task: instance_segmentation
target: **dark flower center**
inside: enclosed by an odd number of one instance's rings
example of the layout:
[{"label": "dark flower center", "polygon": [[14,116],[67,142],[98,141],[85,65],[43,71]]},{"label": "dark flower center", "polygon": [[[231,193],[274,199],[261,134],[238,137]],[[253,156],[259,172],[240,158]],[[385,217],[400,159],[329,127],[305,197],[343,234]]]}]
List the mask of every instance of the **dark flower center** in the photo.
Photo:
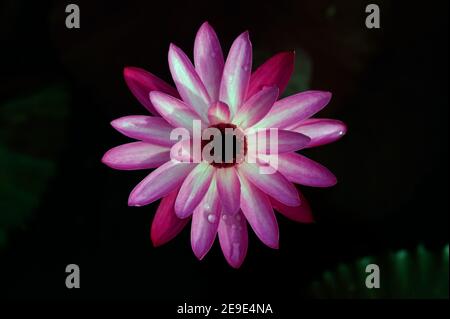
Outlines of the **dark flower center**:
[{"label": "dark flower center", "polygon": [[[235,125],[228,123],[220,123],[211,126],[203,132],[202,143],[201,142],[203,156],[213,167],[222,168],[231,167],[242,162],[244,159],[247,152],[247,141],[245,136],[241,129],[240,129]],[[205,137],[206,130],[208,133]]]}]

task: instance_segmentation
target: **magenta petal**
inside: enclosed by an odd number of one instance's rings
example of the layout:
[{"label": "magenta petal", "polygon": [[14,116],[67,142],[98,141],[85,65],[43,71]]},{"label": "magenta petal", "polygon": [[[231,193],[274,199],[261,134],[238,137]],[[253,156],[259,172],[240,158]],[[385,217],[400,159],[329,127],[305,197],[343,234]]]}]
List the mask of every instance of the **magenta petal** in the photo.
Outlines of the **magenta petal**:
[{"label": "magenta petal", "polygon": [[210,99],[208,93],[190,60],[182,50],[173,44],[171,43],[168,57],[170,70],[178,91],[184,102],[188,104],[206,123],[207,120],[207,110],[210,103]]},{"label": "magenta petal", "polygon": [[124,144],[113,148],[106,152],[102,159],[102,162],[112,168],[122,170],[130,170],[147,169],[157,167],[167,162],[170,158],[170,149],[165,146],[157,145],[144,142],[131,142],[133,143]]},{"label": "magenta petal", "polygon": [[206,194],[193,213],[191,228],[191,244],[193,251],[197,258],[201,260],[208,252],[213,244],[216,235],[221,213],[220,201],[215,180],[213,179],[209,188]]},{"label": "magenta petal", "polygon": [[139,101],[142,105],[148,109],[152,114],[158,115],[149,99],[149,93],[152,91],[160,91],[178,98],[178,93],[175,88],[174,88],[168,84],[151,73],[142,69],[135,67],[125,67],[123,72],[125,80],[129,88],[133,94]]},{"label": "magenta petal", "polygon": [[247,100],[239,110],[239,111],[233,119],[232,123],[244,129],[250,127],[254,124],[260,121],[269,111],[277,99],[279,91],[277,87],[265,87],[260,91]]},{"label": "magenta petal", "polygon": [[[309,137],[300,133],[290,131],[286,130],[278,130],[278,153],[282,153],[291,152],[303,149],[308,145],[310,141]],[[270,146],[269,149],[270,151]]]},{"label": "magenta petal", "polygon": [[213,28],[206,22],[200,27],[195,40],[194,49],[194,60],[195,68],[198,74],[209,94],[212,103],[218,101],[219,95],[220,83],[224,66],[224,59],[219,40]]},{"label": "magenta petal", "polygon": [[301,205],[295,207],[287,206],[273,198],[270,198],[270,201],[274,209],[286,217],[294,221],[305,223],[310,223],[314,222],[310,206],[306,199],[304,198],[303,194],[299,191],[298,193],[301,201]]},{"label": "magenta petal", "polygon": [[275,103],[267,115],[259,122],[254,126],[260,128],[289,128],[290,126],[308,118],[318,112],[327,105],[331,98],[331,92],[315,91],[306,91],[285,98],[280,100]]},{"label": "magenta petal", "polygon": [[239,210],[240,206],[240,182],[238,176],[234,167],[228,168],[221,168],[216,170],[216,174],[217,186],[224,213],[229,214],[235,214]]},{"label": "magenta petal", "polygon": [[275,55],[269,59],[263,64],[252,74],[247,95],[247,99],[251,97],[258,92],[265,86],[277,86],[279,89],[279,93],[282,94],[286,87],[294,69],[295,52],[282,52]]},{"label": "magenta petal", "polygon": [[219,222],[218,233],[220,245],[226,260],[232,268],[239,268],[242,264],[247,254],[248,242],[248,236],[246,220],[241,211],[234,215],[223,215]]},{"label": "magenta petal", "polygon": [[194,169],[197,164],[191,163],[182,163],[171,161],[169,161],[153,171],[134,188],[129,197],[128,204],[130,206],[141,206],[149,204],[168,194],[176,188],[180,186],[187,175]]},{"label": "magenta petal", "polygon": [[176,128],[183,127],[187,129],[192,132],[193,128],[193,121],[196,120],[201,121],[200,117],[186,104],[182,101],[169,95],[159,92],[155,91],[150,93],[150,98],[155,108],[162,117],[170,124]]},{"label": "magenta petal", "polygon": [[178,217],[185,218],[191,215],[204,196],[208,189],[211,183],[212,178],[214,174],[214,168],[206,162],[201,162],[203,163],[198,164],[194,170],[187,176],[182,185],[179,192],[177,199],[175,203],[175,211]]},{"label": "magenta petal", "polygon": [[[298,206],[300,203],[298,193],[294,185],[278,172],[274,172],[273,174],[262,174],[260,171],[260,167],[258,164],[244,162],[239,165],[238,171],[240,176],[243,176],[250,180],[252,184],[253,184],[266,194],[289,206]],[[241,195],[242,193],[242,178],[241,180]],[[280,162],[279,166],[281,166]]]},{"label": "magenta petal", "polygon": [[112,121],[111,124],[114,128],[126,136],[139,140],[166,146],[170,146],[174,144],[175,141],[170,141],[170,134],[173,128],[166,120],[160,117],[155,117],[139,115],[133,116],[126,116]]},{"label": "magenta petal", "polygon": [[229,53],[224,67],[223,76],[221,81],[220,94],[220,101],[225,102],[230,108],[232,115],[235,115],[245,99],[251,74],[252,60],[252,48],[248,32],[243,32],[233,43]]},{"label": "magenta petal", "polygon": [[335,185],[337,181],[335,176],[324,166],[301,155],[296,153],[278,154],[278,166],[279,172],[285,176],[290,181],[299,184],[315,187],[329,187]]},{"label": "magenta petal", "polygon": [[278,225],[270,202],[268,196],[261,191],[256,187],[241,174],[242,170],[239,170],[239,174],[241,183],[241,209],[247,220],[258,237],[263,243],[272,248],[277,249],[279,242],[279,234]]},{"label": "magenta petal", "polygon": [[178,218],[175,214],[174,208],[174,204],[176,197],[178,193],[178,188],[162,199],[159,205],[153,220],[151,227],[151,238],[152,242],[155,247],[161,246],[171,240],[179,234],[185,226],[190,219],[182,219]]},{"label": "magenta petal", "polygon": [[293,152],[304,148],[309,145],[310,139],[308,136],[296,132],[285,130],[276,129],[278,139],[271,142],[270,139],[270,134],[271,134],[269,129],[260,129],[255,133],[248,135],[248,141],[255,141],[257,148],[257,152],[267,154],[272,154],[274,150],[274,143],[278,144],[276,153],[280,153]]},{"label": "magenta petal", "polygon": [[209,123],[211,124],[224,123],[228,123],[230,120],[230,111],[228,107],[225,103],[221,102],[215,102],[209,107],[208,111],[208,115]]},{"label": "magenta petal", "polygon": [[315,147],[326,144],[331,143],[339,139],[345,135],[347,130],[346,125],[342,122],[338,120],[330,119],[310,119],[303,121],[290,130],[304,134],[311,138],[311,142],[308,144],[307,148]]}]

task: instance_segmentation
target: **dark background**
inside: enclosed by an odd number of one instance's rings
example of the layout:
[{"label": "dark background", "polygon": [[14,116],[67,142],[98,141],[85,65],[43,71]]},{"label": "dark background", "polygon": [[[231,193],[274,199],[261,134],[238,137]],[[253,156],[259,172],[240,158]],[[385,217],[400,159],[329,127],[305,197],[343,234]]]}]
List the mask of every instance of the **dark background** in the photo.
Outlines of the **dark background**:
[{"label": "dark background", "polygon": [[[381,29],[366,29],[365,24],[365,6],[373,1],[285,1],[260,2],[132,1],[75,1],[81,10],[81,29],[65,29],[65,1],[29,1],[7,0],[0,3],[1,64],[0,109],[0,293],[9,298],[56,299],[89,298],[136,298],[157,301],[209,300],[213,302],[276,302],[311,297],[309,287],[314,280],[320,280],[323,272],[368,256],[383,256],[401,250],[413,251],[420,244],[432,253],[439,252],[448,242],[448,1],[375,1],[381,8]],[[101,164],[100,159],[109,148],[130,140],[110,128],[109,121],[125,115],[147,113],[128,90],[122,76],[123,66],[139,66],[170,82],[167,58],[168,44],[173,41],[191,56],[195,34],[206,19],[214,27],[226,53],[236,35],[249,29],[254,51],[254,67],[279,51],[295,49],[297,53],[296,70],[287,93],[311,88],[333,92],[333,100],[319,116],[341,119],[349,125],[348,134],[340,142],[303,152],[331,169],[339,179],[338,185],[329,189],[301,188],[312,205],[316,223],[310,225],[296,224],[279,215],[280,250],[266,248],[251,232],[247,258],[240,270],[234,270],[226,264],[217,241],[203,262],[198,261],[190,249],[189,226],[174,240],[162,247],[153,248],[149,236],[150,224],[158,203],[141,208],[127,207],[128,193],[148,172],[115,171]],[[65,288],[65,266],[72,262],[81,267],[81,290]],[[381,297],[433,297],[437,294],[406,291],[402,294],[386,291]],[[448,268],[445,286],[448,294]]]}]

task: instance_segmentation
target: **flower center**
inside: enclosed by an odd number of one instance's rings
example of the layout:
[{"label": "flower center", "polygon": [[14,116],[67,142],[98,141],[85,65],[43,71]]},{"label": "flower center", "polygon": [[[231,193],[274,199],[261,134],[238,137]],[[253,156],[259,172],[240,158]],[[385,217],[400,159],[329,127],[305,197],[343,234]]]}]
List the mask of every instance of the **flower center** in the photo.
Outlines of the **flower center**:
[{"label": "flower center", "polygon": [[201,144],[203,159],[207,161],[215,167],[222,168],[231,167],[244,161],[245,156],[247,152],[247,141],[243,131],[233,124],[227,123],[219,123],[210,126],[203,131]]}]

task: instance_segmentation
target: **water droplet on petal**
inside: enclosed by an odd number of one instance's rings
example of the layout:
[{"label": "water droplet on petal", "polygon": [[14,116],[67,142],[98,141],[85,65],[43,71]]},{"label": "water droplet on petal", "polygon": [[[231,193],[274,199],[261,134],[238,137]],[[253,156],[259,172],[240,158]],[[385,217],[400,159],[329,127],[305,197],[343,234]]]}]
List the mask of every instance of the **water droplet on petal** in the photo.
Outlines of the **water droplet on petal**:
[{"label": "water droplet on petal", "polygon": [[213,223],[216,221],[216,216],[213,214],[209,214],[207,217],[208,222]]},{"label": "water droplet on petal", "polygon": [[223,214],[222,217],[222,218],[225,222],[228,218],[228,215],[227,214]]}]

